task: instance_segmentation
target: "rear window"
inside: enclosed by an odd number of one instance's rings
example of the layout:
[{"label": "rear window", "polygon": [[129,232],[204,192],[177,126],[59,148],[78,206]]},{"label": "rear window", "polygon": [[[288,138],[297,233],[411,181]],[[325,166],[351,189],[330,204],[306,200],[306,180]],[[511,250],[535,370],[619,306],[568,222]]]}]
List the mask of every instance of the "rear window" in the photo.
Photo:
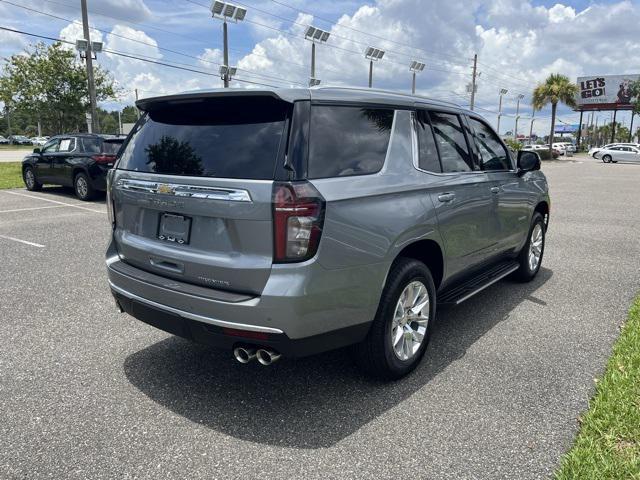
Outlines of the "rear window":
[{"label": "rear window", "polygon": [[136,127],[121,156],[119,169],[152,173],[229,178],[273,179],[280,143],[283,136],[285,121],[290,104],[267,97],[228,98],[207,99],[164,105],[147,113]]},{"label": "rear window", "polygon": [[102,153],[113,155],[117,154],[124,140],[105,140],[102,145]]},{"label": "rear window", "polygon": [[309,178],[320,178],[370,174],[380,171],[384,163],[391,133],[394,115],[394,109],[367,108],[344,106],[312,106],[310,128],[309,163]]}]

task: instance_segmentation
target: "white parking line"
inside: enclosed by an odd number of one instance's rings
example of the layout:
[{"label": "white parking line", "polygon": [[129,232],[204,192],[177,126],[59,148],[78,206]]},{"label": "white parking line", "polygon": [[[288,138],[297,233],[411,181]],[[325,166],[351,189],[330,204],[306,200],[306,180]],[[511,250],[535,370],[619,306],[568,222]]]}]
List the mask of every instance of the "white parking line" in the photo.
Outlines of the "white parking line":
[{"label": "white parking line", "polygon": [[4,238],[5,239],[10,240],[28,245],[40,248],[44,248],[45,246],[40,244],[23,240],[8,236],[2,235],[0,235],[0,238]]},{"label": "white parking line", "polygon": [[65,206],[72,207],[96,213],[106,214],[106,211],[96,210],[78,205],[71,204],[63,202],[52,200],[47,198],[15,192],[7,191],[6,190],[0,192],[0,193],[4,193],[14,195],[37,199]]},{"label": "white parking line", "polygon": [[36,210],[48,209],[57,208],[64,208],[67,206],[63,205],[54,205],[50,206],[40,207],[24,208],[8,210],[0,210],[0,214],[3,213],[7,213],[18,212]]}]

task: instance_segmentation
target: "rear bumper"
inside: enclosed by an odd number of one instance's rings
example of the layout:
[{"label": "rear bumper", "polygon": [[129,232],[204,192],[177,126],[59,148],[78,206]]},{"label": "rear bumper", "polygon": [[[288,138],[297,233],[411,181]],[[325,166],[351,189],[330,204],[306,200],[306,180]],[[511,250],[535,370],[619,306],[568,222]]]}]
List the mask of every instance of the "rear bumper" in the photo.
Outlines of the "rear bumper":
[{"label": "rear bumper", "polygon": [[237,294],[201,287],[154,275],[131,266],[121,261],[112,243],[107,253],[107,269],[112,293],[123,310],[137,319],[173,334],[222,348],[229,348],[237,344],[252,344],[270,346],[288,356],[305,356],[353,344],[364,338],[375,315],[380,292],[362,286],[362,278],[372,278],[374,270],[384,271],[379,267],[373,267],[343,270],[326,270],[316,265],[279,265],[273,267],[269,280],[260,296]]},{"label": "rear bumper", "polygon": [[346,346],[360,341],[366,336],[369,327],[367,323],[341,329],[301,339],[291,339],[284,333],[264,333],[233,329],[191,319],[163,308],[158,308],[143,301],[133,299],[112,289],[113,294],[118,304],[123,311],[143,322],[172,334],[200,343],[223,349],[231,350],[238,345],[252,345],[270,347],[288,357],[303,357]]}]

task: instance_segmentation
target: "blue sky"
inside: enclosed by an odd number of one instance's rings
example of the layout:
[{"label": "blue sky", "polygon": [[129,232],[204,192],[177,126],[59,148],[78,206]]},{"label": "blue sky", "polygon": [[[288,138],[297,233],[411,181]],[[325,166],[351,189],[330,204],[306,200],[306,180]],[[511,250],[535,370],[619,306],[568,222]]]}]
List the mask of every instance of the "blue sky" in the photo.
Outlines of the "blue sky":
[{"label": "blue sky", "polygon": [[[480,57],[477,106],[495,125],[499,88],[507,88],[501,131],[513,128],[516,95],[523,93],[521,129],[529,126],[531,90],[550,73],[564,73],[572,79],[580,75],[640,73],[640,3],[629,1],[587,1],[539,2],[508,0],[385,0],[369,1],[247,0],[240,2],[249,9],[245,22],[229,26],[231,53],[230,63],[239,66],[236,87],[257,87],[251,82],[282,86],[304,85],[308,81],[310,43],[304,40],[304,26],[312,24],[331,32],[329,43],[317,47],[317,75],[324,85],[366,85],[368,65],[361,53],[368,44],[386,49],[387,55],[374,66],[374,83],[377,87],[407,91],[410,87],[409,63],[413,58],[428,65],[418,79],[419,93],[468,105],[466,85],[470,80],[471,60],[475,52]],[[103,41],[106,49],[215,74],[222,59],[222,23],[211,18],[206,0],[88,0],[93,37]],[[117,103],[105,104],[106,109],[132,103],[136,87],[142,97],[196,88],[219,87],[222,81],[215,75],[201,75],[103,52],[97,61],[112,72],[123,93]],[[72,40],[80,35],[80,0],[0,0],[1,26]],[[0,55],[4,57],[21,52],[35,39],[0,31]],[[534,130],[543,133],[548,124],[549,110],[538,112]],[[576,124],[577,116],[563,107],[560,121]],[[628,114],[617,117],[629,124]],[[601,112],[600,123],[609,115]]]}]

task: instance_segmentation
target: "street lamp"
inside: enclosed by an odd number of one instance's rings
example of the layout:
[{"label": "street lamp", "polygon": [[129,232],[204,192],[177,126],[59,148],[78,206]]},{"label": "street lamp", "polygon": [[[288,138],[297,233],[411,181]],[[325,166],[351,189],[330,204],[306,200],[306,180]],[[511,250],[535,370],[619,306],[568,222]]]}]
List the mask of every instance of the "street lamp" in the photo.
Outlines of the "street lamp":
[{"label": "street lamp", "polygon": [[520,101],[524,98],[524,94],[520,94],[516,97],[517,99],[517,103],[516,114],[514,130],[514,140],[517,141],[517,132],[519,116],[519,109]]},{"label": "street lamp", "polygon": [[312,41],[311,56],[311,73],[309,83],[310,87],[316,86],[320,84],[320,80],[315,77],[315,52],[316,42],[320,43],[324,43],[329,39],[330,33],[326,31],[312,26],[308,26],[305,35],[305,39]]},{"label": "street lamp", "polygon": [[368,46],[365,51],[365,58],[370,61],[369,70],[369,88],[372,88],[373,68],[373,61],[379,61],[384,55],[386,51],[374,47]]},{"label": "street lamp", "polygon": [[229,68],[228,49],[228,42],[227,21],[233,21],[235,24],[241,21],[246,17],[247,9],[225,2],[214,0],[211,6],[212,17],[223,21],[223,66],[227,67],[224,74],[221,72],[222,79],[224,83],[224,87],[228,89],[231,76],[231,68]]},{"label": "street lamp", "polygon": [[232,77],[236,75],[237,71],[237,67],[233,66],[220,65],[219,72],[220,76],[223,81],[226,77],[229,81],[233,78]]},{"label": "street lamp", "polygon": [[416,61],[412,61],[410,65],[409,69],[412,73],[412,94],[415,94],[416,80],[416,73],[421,72],[425,69],[425,64],[421,62]]},{"label": "street lamp", "polygon": [[497,132],[499,136],[500,134],[500,122],[502,114],[502,102],[503,96],[507,94],[508,90],[503,88],[501,90],[500,88],[499,103],[498,115],[497,124]]}]

